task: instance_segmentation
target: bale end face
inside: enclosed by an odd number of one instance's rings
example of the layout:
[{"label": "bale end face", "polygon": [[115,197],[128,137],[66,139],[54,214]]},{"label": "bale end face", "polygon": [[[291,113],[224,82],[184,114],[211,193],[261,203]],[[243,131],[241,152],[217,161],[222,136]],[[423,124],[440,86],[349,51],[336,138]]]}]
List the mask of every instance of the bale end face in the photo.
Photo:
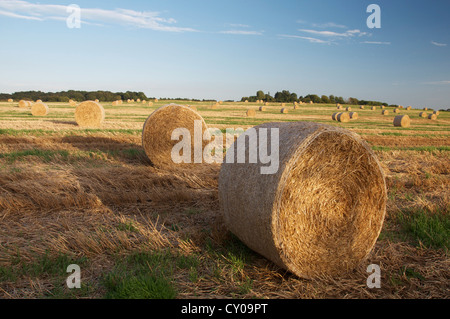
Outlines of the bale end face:
[{"label": "bale end face", "polygon": [[405,127],[405,128],[410,126],[410,119],[408,115],[399,115],[394,118],[393,125],[396,127]]},{"label": "bale end face", "polygon": [[345,123],[350,121],[350,117],[348,113],[344,112],[340,113],[338,113],[336,117],[337,119],[337,121]]},{"label": "bale end face", "polygon": [[248,117],[255,117],[256,115],[256,114],[255,110],[251,109],[248,109],[250,110],[247,110],[246,115]]},{"label": "bale end face", "polygon": [[33,116],[44,116],[48,115],[49,110],[48,106],[44,103],[40,102],[33,104],[31,108],[31,112]]}]

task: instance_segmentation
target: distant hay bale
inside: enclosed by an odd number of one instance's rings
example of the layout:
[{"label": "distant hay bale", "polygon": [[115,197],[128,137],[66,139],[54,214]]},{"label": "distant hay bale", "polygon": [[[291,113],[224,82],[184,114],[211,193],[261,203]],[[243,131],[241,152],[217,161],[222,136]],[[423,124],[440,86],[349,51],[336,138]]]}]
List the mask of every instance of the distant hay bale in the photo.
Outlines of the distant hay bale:
[{"label": "distant hay bale", "polygon": [[393,121],[393,125],[396,127],[405,127],[405,128],[410,126],[410,119],[408,115],[398,115],[397,117],[396,115]]},{"label": "distant hay bale", "polygon": [[428,108],[426,107],[422,109],[425,111],[428,111]]},{"label": "distant hay bale", "polygon": [[410,106],[406,107],[406,110],[411,110],[412,108],[413,107]]},{"label": "distant hay bale", "polygon": [[[183,128],[189,130],[191,137],[191,163],[194,163],[194,136],[195,120],[201,121],[201,128],[202,132],[198,132],[203,135],[207,129],[207,125],[200,114],[188,107],[176,104],[168,104],[157,109],[148,117],[144,124],[142,134],[142,144],[145,152],[152,164],[158,167],[168,167],[178,165],[184,165],[185,163],[178,164],[174,162],[171,155],[174,146],[179,143],[179,140],[172,140],[172,134],[175,129]],[[202,140],[202,151],[207,142]]]},{"label": "distant hay bale", "polygon": [[250,101],[246,100],[245,99],[245,103],[248,103]]},{"label": "distant hay bale", "polygon": [[155,103],[158,103],[159,100],[156,98],[154,100]]},{"label": "distant hay bale", "polygon": [[350,119],[354,120],[358,119],[358,113],[354,112],[350,112],[349,115]]},{"label": "distant hay bale", "polygon": [[400,109],[398,108],[396,108],[392,111],[395,113],[400,113]]},{"label": "distant hay bale", "polygon": [[337,116],[339,113],[340,112],[336,112],[332,114],[332,120],[337,121]]},{"label": "distant hay bale", "polygon": [[69,105],[72,106],[76,106],[77,105],[76,101],[72,100],[69,100]]},{"label": "distant hay bale", "polygon": [[266,107],[262,106],[260,106],[259,109],[259,111],[263,111],[261,112],[266,111]]},{"label": "distant hay bale", "polygon": [[127,99],[127,103],[131,103],[131,99]]},{"label": "distant hay bale", "polygon": [[31,108],[31,112],[33,116],[45,116],[48,114],[49,110],[48,106],[44,103],[42,102],[38,102],[34,104],[33,104]]},{"label": "distant hay bale", "polygon": [[265,106],[269,106],[269,102],[265,102],[264,104]]},{"label": "distant hay bale", "polygon": [[281,103],[280,105],[281,107],[285,107],[286,105],[286,103]]},{"label": "distant hay bale", "polygon": [[21,108],[29,107],[29,102],[24,100],[20,100],[18,103],[18,107]]},{"label": "distant hay bale", "polygon": [[148,106],[153,106],[153,102],[149,101],[148,104]]},{"label": "distant hay bale", "polygon": [[95,99],[95,102],[98,103],[100,102],[99,99]]},{"label": "distant hay bale", "polygon": [[246,116],[248,117],[252,117],[256,116],[256,111],[252,109],[250,109],[246,111]]},{"label": "distant hay bale", "polygon": [[135,101],[138,103],[142,102],[141,101],[139,98]]},{"label": "distant hay bale", "polygon": [[15,102],[13,101],[15,100],[11,99],[6,100],[10,103]]},{"label": "distant hay bale", "polygon": [[365,107],[366,106],[362,105],[361,104],[360,109],[364,109]]},{"label": "distant hay bale", "polygon": [[287,114],[288,113],[288,109],[286,108],[282,108],[280,112],[283,114]]},{"label": "distant hay bale", "polygon": [[403,109],[403,106],[401,105],[398,106],[399,109]]},{"label": "distant hay bale", "polygon": [[371,109],[372,110],[376,110],[376,106],[372,106]]},{"label": "distant hay bale", "polygon": [[223,104],[223,101],[220,101],[217,103],[222,104]]},{"label": "distant hay bale", "polygon": [[211,103],[210,109],[217,109],[218,106],[221,106],[217,103],[213,103],[212,105]]},{"label": "distant hay bale", "polygon": [[309,104],[314,104],[313,101],[310,101]]},{"label": "distant hay bale", "polygon": [[97,128],[101,126],[105,118],[105,110],[101,104],[93,101],[84,101],[77,106],[75,110],[75,119],[78,125],[82,127],[88,127]]},{"label": "distant hay bale", "polygon": [[420,112],[419,115],[419,117],[426,118],[427,117],[427,113],[425,112]]},{"label": "distant hay bale", "polygon": [[42,103],[42,100],[38,99],[37,101],[36,99],[36,103]]},{"label": "distant hay bale", "polygon": [[440,111],[436,110],[432,112],[434,113],[432,114],[436,114],[438,117],[440,113]]},{"label": "distant hay bale", "polygon": [[346,107],[346,111],[349,112],[352,110],[351,107]]},{"label": "distant hay bale", "polygon": [[428,119],[435,120],[437,119],[437,115],[433,113],[428,115]]},{"label": "distant hay bale", "polygon": [[113,101],[112,104],[114,106],[118,106],[119,105],[119,101],[115,100],[117,101]]},{"label": "distant hay bale", "polygon": [[[257,135],[264,129],[268,133],[273,127],[279,130],[279,167],[274,174],[261,174],[261,169],[268,166],[266,162],[252,163],[248,159],[243,163],[237,160],[237,145],[246,134],[242,134],[231,147],[235,150],[233,159],[226,158],[219,173],[219,207],[226,227],[248,247],[279,266],[300,277],[313,278],[322,275],[338,276],[356,268],[371,252],[381,231],[386,213],[387,192],[384,174],[379,162],[369,145],[356,134],[338,127],[308,122],[293,122],[289,123],[267,123],[254,127]],[[250,153],[250,143],[243,143],[246,148],[245,152]],[[266,149],[274,148],[269,137],[269,145],[264,144]],[[348,163],[351,163],[351,173],[349,173]]]},{"label": "distant hay bale", "polygon": [[383,105],[380,106],[381,109],[385,109],[385,106]]},{"label": "distant hay bale", "polygon": [[33,103],[32,101],[27,101],[28,106],[27,104],[28,107],[32,107]]},{"label": "distant hay bale", "polygon": [[350,121],[350,117],[348,113],[344,112],[340,113],[339,113],[336,115],[337,121],[345,123],[345,122],[349,122]]},{"label": "distant hay bale", "polygon": [[389,111],[385,109],[383,110],[382,110],[381,114],[384,115],[389,115]]}]

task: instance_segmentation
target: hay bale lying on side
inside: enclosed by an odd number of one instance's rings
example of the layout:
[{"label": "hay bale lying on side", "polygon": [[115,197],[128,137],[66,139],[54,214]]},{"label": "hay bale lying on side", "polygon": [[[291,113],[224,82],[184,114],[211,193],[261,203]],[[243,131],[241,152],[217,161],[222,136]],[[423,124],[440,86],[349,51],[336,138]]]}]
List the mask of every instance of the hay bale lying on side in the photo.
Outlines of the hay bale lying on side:
[{"label": "hay bale lying on side", "polygon": [[72,100],[69,100],[69,105],[72,106],[77,106],[77,105],[76,101]]},{"label": "hay bale lying on side", "polygon": [[338,110],[342,110],[344,108],[340,105],[338,105],[337,108]]},{"label": "hay bale lying on side", "polygon": [[248,117],[252,117],[256,116],[256,111],[252,109],[250,109],[246,111],[246,116]]},{"label": "hay bale lying on side", "polygon": [[354,120],[358,119],[358,113],[354,112],[350,112],[349,115],[350,119]]},{"label": "hay bale lying on side", "polygon": [[15,102],[13,101],[15,100],[11,99],[6,100],[10,103]]},{"label": "hay bale lying on side", "polygon": [[376,106],[372,106],[371,109],[372,110],[376,110]]},{"label": "hay bale lying on side", "polygon": [[437,115],[433,113],[428,115],[428,119],[435,120],[437,119]]},{"label": "hay bale lying on side", "polygon": [[405,109],[407,110],[411,110],[412,108],[413,107],[409,106]]},{"label": "hay bale lying on side", "polygon": [[427,117],[427,113],[425,112],[420,112],[419,115],[419,117],[426,118]]},{"label": "hay bale lying on side", "polygon": [[410,119],[408,115],[398,115],[397,117],[396,115],[393,121],[393,125],[397,127],[409,127],[410,125]]},{"label": "hay bale lying on side", "polygon": [[29,107],[30,105],[29,101],[21,100],[18,103],[18,107],[21,108]]},{"label": "hay bale lying on side", "polygon": [[346,107],[346,111],[349,112],[352,110],[351,107]]},{"label": "hay bale lying on side", "polygon": [[149,101],[148,104],[148,106],[153,106],[153,102]]},{"label": "hay bale lying on side", "polygon": [[38,102],[34,104],[33,104],[31,108],[31,112],[33,116],[45,116],[48,114],[49,110],[48,106],[44,103],[42,102]]},{"label": "hay bale lying on side", "polygon": [[383,110],[382,110],[381,114],[384,115],[389,115],[389,111],[385,109]]},{"label": "hay bale lying on side", "polygon": [[434,113],[432,114],[436,114],[436,116],[439,116],[440,112],[441,111],[436,110],[432,112]]},{"label": "hay bale lying on side", "polygon": [[265,106],[269,106],[269,102],[265,102],[264,104]]},{"label": "hay bale lying on side", "polygon": [[340,112],[336,112],[332,114],[332,120],[337,121],[337,116],[339,113]]},{"label": "hay bale lying on side", "polygon": [[283,114],[287,114],[288,113],[288,109],[286,108],[282,108],[280,112]]},{"label": "hay bale lying on side", "polygon": [[264,106],[260,106],[259,109],[259,111],[263,111],[261,112],[266,111],[266,108]]},{"label": "hay bale lying on side", "polygon": [[427,111],[429,109],[426,107],[422,109],[425,111]]},{"label": "hay bale lying on side", "polygon": [[396,108],[392,111],[395,113],[400,113],[400,109],[398,108]]},{"label": "hay bale lying on side", "polygon": [[365,108],[363,104],[362,106],[361,104],[360,109],[364,109]]},{"label": "hay bale lying on side", "polygon": [[76,107],[75,112],[75,119],[78,125],[82,127],[88,127],[97,128],[101,126],[105,118],[105,110],[101,104],[93,101],[86,101],[81,103]]},{"label": "hay bale lying on side", "polygon": [[349,122],[350,121],[350,117],[348,113],[342,112],[343,113],[338,113],[336,117],[337,119],[337,121],[345,123],[345,122]]},{"label": "hay bale lying on side", "polygon": [[381,109],[385,109],[385,106],[383,105],[381,105]]},{"label": "hay bale lying on side", "polygon": [[[219,205],[226,227],[250,248],[280,266],[300,277],[311,278],[321,275],[340,275],[357,267],[371,251],[381,231],[386,211],[387,192],[383,171],[375,155],[368,144],[356,134],[338,127],[308,122],[293,122],[289,123],[265,123],[254,128],[259,136],[260,129],[279,129],[279,168],[272,174],[262,174],[261,169],[269,165],[258,162],[249,164],[248,155],[245,163],[237,163],[237,145],[241,139],[247,137],[243,133],[231,147],[235,150],[233,159],[226,158],[221,167],[219,178]],[[274,147],[269,137],[267,149]],[[249,143],[245,143],[246,152],[249,152]],[[348,163],[353,163],[349,174]]]},{"label": "hay bale lying on side", "polygon": [[[191,138],[191,163],[194,163],[194,129],[196,120],[201,121],[201,137],[206,132],[207,126],[201,115],[192,109],[183,105],[173,104],[168,104],[157,109],[148,117],[144,124],[142,134],[142,144],[145,152],[152,164],[158,167],[170,167],[176,165],[186,165],[186,163],[174,163],[171,154],[174,146],[179,143],[179,140],[171,140],[172,132],[176,129],[184,128],[189,130]],[[202,140],[202,152],[207,142]]]}]

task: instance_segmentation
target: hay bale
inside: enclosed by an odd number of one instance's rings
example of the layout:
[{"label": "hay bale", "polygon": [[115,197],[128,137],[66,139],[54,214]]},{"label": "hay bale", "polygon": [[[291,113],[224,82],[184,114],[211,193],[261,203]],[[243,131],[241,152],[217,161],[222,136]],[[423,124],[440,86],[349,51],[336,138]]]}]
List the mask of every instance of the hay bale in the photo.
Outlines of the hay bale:
[{"label": "hay bale", "polygon": [[337,121],[345,123],[345,122],[349,122],[350,121],[350,117],[348,113],[342,112],[343,113],[339,113],[336,115]]},{"label": "hay bale", "polygon": [[422,109],[425,111],[427,111],[429,109],[426,107]]},{"label": "hay bale", "polygon": [[350,112],[349,115],[350,119],[354,120],[358,119],[358,114],[355,112]]},{"label": "hay bale", "polygon": [[6,100],[10,103],[15,102],[13,101],[15,100],[11,99]]},{"label": "hay bale", "polygon": [[[254,127],[257,134],[263,129],[279,128],[279,168],[274,174],[261,174],[261,169],[268,166],[265,162],[248,163],[248,155],[245,163],[238,163],[236,151],[233,160],[226,158],[221,167],[219,178],[219,201],[220,211],[227,228],[250,248],[278,265],[300,277],[311,278],[322,275],[336,276],[350,271],[359,265],[366,258],[373,248],[381,230],[386,212],[387,191],[384,174],[379,162],[369,145],[353,132],[329,125],[307,122],[292,122],[290,123],[267,123]],[[243,133],[231,147],[236,150],[240,139],[245,138]],[[269,138],[269,144],[265,148],[272,149]],[[245,143],[248,153],[250,143]],[[350,174],[348,163],[352,163]]]},{"label": "hay bale", "polygon": [[45,116],[48,114],[49,110],[48,106],[44,103],[42,102],[38,102],[34,104],[33,104],[31,108],[31,112],[33,116]]},{"label": "hay bale", "polygon": [[78,125],[82,127],[91,127],[96,128],[101,126],[105,118],[105,110],[101,104],[93,101],[86,101],[81,103],[76,107],[75,112],[75,119]]},{"label": "hay bale", "polygon": [[[142,134],[142,144],[145,152],[152,164],[158,167],[168,167],[176,165],[185,165],[188,163],[183,163],[177,164],[173,162],[171,155],[173,147],[180,141],[171,139],[172,133],[175,129],[182,128],[189,130],[191,137],[191,163],[194,163],[194,121],[200,120],[202,125],[201,130],[203,135],[207,129],[207,126],[201,115],[192,109],[183,105],[173,104],[168,104],[157,109],[148,117],[144,124]],[[203,140],[202,152],[207,142]]]},{"label": "hay bale", "polygon": [[261,112],[266,111],[266,107],[262,106],[260,106],[259,109],[259,111],[263,111]]},{"label": "hay bale", "polygon": [[269,102],[265,102],[264,104],[265,106],[269,106]]},{"label": "hay bale", "polygon": [[428,115],[428,119],[435,120],[437,119],[437,115],[433,113]]},{"label": "hay bale", "polygon": [[362,105],[361,104],[360,109],[364,109],[365,107],[366,106]]},{"label": "hay bale", "polygon": [[115,100],[117,101],[113,101],[112,104],[114,106],[118,106],[120,104],[119,101]]},{"label": "hay bale", "polygon": [[139,98],[135,101],[138,103],[142,102],[141,101]]},{"label": "hay bale", "polygon": [[288,113],[288,109],[286,108],[282,108],[280,112],[283,114],[287,114]]},{"label": "hay bale", "polygon": [[29,101],[21,100],[18,103],[18,107],[21,108],[29,107],[30,106]]},{"label": "hay bale", "polygon": [[351,107],[346,107],[346,111],[349,112],[352,110]]},{"label": "hay bale", "polygon": [[72,106],[77,106],[77,105],[76,101],[72,100],[69,100],[69,105]]},{"label": "hay bale", "polygon": [[407,111],[408,109],[408,111],[412,109],[411,105],[410,107],[409,105],[406,109]]},{"label": "hay bale", "polygon": [[439,116],[440,112],[437,110],[433,111],[433,114],[436,114],[436,116]]},{"label": "hay bale", "polygon": [[399,109],[403,109],[403,106],[401,105],[398,106]]},{"label": "hay bale", "polygon": [[381,114],[384,115],[389,115],[389,111],[387,110],[382,110]]},{"label": "hay bale", "polygon": [[245,99],[245,103],[248,103],[250,101],[246,100]]},{"label": "hay bale", "polygon": [[95,99],[95,102],[98,103],[99,103],[99,99]]},{"label": "hay bale", "polygon": [[372,106],[371,109],[372,110],[376,110],[376,106]]},{"label": "hay bale", "polygon": [[31,101],[27,101],[27,103],[28,105],[26,106],[31,108],[33,104],[33,102]]},{"label": "hay bale", "polygon": [[382,106],[379,108],[384,109],[385,109],[385,106],[384,105],[380,105]]},{"label": "hay bale", "polygon": [[337,116],[339,113],[340,112],[336,112],[332,114],[332,120],[337,121]]},{"label": "hay bale", "polygon": [[286,103],[281,103],[280,105],[281,107],[285,107],[286,105]]},{"label": "hay bale", "polygon": [[36,99],[36,103],[42,103],[42,100],[38,99],[37,101]]},{"label": "hay bale", "polygon": [[397,117],[396,115],[393,121],[393,125],[396,127],[409,127],[410,125],[410,119],[408,115],[398,115]]},{"label": "hay bale", "polygon": [[395,113],[400,113],[400,109],[398,108],[396,108],[392,111]]},{"label": "hay bale", "polygon": [[337,108],[338,110],[342,110],[344,108],[340,105],[338,105]]},{"label": "hay bale", "polygon": [[246,116],[248,117],[252,117],[256,116],[256,111],[252,109],[250,109],[246,111]]},{"label": "hay bale", "polygon": [[156,97],[154,100],[155,104],[156,103],[159,101]]},{"label": "hay bale", "polygon": [[427,117],[427,113],[425,112],[420,112],[419,115],[419,117],[426,118]]}]

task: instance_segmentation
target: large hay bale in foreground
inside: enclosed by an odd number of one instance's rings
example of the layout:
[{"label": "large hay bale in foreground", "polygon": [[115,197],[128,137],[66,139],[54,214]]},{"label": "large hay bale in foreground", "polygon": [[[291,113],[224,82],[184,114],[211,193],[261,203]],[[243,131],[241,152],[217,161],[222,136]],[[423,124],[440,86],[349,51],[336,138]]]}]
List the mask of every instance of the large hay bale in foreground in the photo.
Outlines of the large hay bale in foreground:
[{"label": "large hay bale in foreground", "polygon": [[105,118],[105,110],[101,104],[93,101],[84,101],[77,106],[75,110],[75,119],[78,125],[82,127],[88,127],[97,128],[101,126]]},{"label": "large hay bale in foreground", "polygon": [[408,115],[398,115],[397,117],[396,115],[393,121],[393,125],[397,127],[409,127],[410,125],[410,119]]},{"label": "large hay bale in foreground", "polygon": [[358,113],[354,112],[350,112],[349,115],[350,119],[354,120],[358,119]]},{"label": "large hay bale in foreground", "polygon": [[437,119],[437,115],[433,113],[428,115],[428,119],[435,120]]},{"label": "large hay bale in foreground", "polygon": [[250,109],[246,111],[246,116],[249,117],[255,117],[256,115],[256,111],[252,109]]},{"label": "large hay bale in foreground", "polygon": [[21,108],[29,107],[30,105],[29,101],[21,100],[18,103],[18,107]]},{"label": "large hay bale in foreground", "polygon": [[[152,164],[158,167],[170,167],[176,165],[187,165],[184,163],[174,163],[171,155],[174,146],[179,143],[179,140],[171,140],[173,130],[184,128],[190,132],[191,140],[191,163],[194,163],[195,158],[194,139],[195,120],[199,120],[201,124],[201,132],[197,132],[202,137],[207,129],[207,125],[201,115],[192,109],[186,106],[175,104],[168,104],[157,109],[148,117],[144,124],[142,134],[142,144],[145,152]],[[202,152],[208,141],[202,140]]]},{"label": "large hay bale in foreground", "polygon": [[[279,130],[279,168],[271,174],[262,174],[261,169],[269,165],[258,162],[249,164],[248,155],[244,163],[238,161],[237,146],[241,140],[247,137],[243,133],[231,147],[235,151],[233,159],[226,158],[219,173],[219,205],[226,227],[246,245],[263,256],[300,277],[311,278],[321,275],[339,275],[352,270],[363,262],[372,249],[381,231],[386,211],[387,192],[383,171],[370,146],[356,134],[338,127],[308,122],[293,122],[289,123],[266,123],[255,127],[256,135],[264,128],[269,130],[275,128]],[[246,153],[249,154],[249,145],[254,145],[258,154],[257,144],[245,143]],[[267,149],[274,147],[269,137]],[[351,163],[350,170],[347,163]]]},{"label": "large hay bale in foreground", "polygon": [[345,123],[345,122],[349,122],[350,121],[350,117],[348,113],[344,112],[340,113],[338,113],[336,117],[337,119],[337,121]]},{"label": "large hay bale in foreground", "polygon": [[48,106],[44,103],[42,102],[38,102],[34,104],[33,104],[31,108],[31,112],[33,116],[45,116],[48,114],[49,110]]}]

